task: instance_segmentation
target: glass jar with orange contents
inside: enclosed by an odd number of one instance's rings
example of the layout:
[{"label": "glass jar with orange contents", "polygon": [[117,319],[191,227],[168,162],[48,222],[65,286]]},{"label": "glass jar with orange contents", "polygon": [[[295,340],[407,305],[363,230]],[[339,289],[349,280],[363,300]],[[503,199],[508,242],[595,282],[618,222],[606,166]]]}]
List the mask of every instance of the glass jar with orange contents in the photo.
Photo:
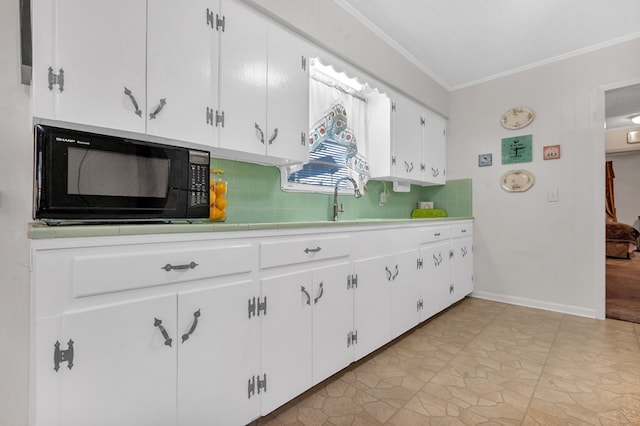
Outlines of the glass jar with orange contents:
[{"label": "glass jar with orange contents", "polygon": [[217,169],[212,169],[210,172],[210,214],[209,219],[215,221],[225,221],[227,217],[227,203],[228,183],[223,170]]}]

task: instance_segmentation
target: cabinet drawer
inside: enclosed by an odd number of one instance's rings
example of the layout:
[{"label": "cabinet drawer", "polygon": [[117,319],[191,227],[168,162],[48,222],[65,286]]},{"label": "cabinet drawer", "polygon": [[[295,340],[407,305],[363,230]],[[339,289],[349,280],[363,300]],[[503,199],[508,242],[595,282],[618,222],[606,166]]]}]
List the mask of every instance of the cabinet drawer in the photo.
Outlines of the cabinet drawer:
[{"label": "cabinet drawer", "polygon": [[469,237],[473,235],[473,225],[472,223],[468,223],[466,224],[452,225],[452,238],[454,238]]},{"label": "cabinet drawer", "polygon": [[427,228],[421,230],[421,243],[427,243],[439,241],[444,240],[451,238],[451,226],[436,226]]},{"label": "cabinet drawer", "polygon": [[310,238],[308,237],[304,238],[281,240],[261,243],[259,251],[260,265],[260,269],[290,265],[327,259],[350,256],[350,236],[341,236]]},{"label": "cabinet drawer", "polygon": [[74,297],[81,297],[196,280],[249,272],[251,268],[251,244],[222,245],[192,243],[188,245],[165,245],[158,247],[132,245],[86,249],[81,253],[72,255],[72,284]]}]

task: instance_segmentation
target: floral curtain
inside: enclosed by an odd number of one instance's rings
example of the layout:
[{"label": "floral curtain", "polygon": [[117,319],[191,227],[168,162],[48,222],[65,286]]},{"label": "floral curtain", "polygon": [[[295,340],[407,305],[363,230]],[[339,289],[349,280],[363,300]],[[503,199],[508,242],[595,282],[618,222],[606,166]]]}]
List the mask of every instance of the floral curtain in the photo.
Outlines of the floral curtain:
[{"label": "floral curtain", "polygon": [[617,222],[615,203],[614,196],[614,182],[615,174],[613,170],[613,166],[612,161],[606,161],[606,198],[605,202],[606,216],[606,222]]},{"label": "floral curtain", "polygon": [[362,185],[368,180],[369,170],[366,157],[367,147],[365,143],[366,127],[366,103],[362,100],[312,79],[310,83],[310,151],[312,152],[322,146],[323,142],[329,140],[346,147],[348,154],[348,160],[346,165],[349,169],[349,175]]}]

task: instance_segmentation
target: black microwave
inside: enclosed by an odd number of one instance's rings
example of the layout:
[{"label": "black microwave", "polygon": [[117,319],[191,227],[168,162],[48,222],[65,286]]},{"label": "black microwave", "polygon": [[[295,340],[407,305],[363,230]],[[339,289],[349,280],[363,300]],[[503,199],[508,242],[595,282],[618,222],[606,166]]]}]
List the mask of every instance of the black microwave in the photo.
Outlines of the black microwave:
[{"label": "black microwave", "polygon": [[34,208],[33,217],[51,224],[75,222],[114,222],[167,221],[209,217],[209,179],[210,155],[208,151],[148,142],[40,125],[35,125],[34,130],[35,147],[34,184]]}]

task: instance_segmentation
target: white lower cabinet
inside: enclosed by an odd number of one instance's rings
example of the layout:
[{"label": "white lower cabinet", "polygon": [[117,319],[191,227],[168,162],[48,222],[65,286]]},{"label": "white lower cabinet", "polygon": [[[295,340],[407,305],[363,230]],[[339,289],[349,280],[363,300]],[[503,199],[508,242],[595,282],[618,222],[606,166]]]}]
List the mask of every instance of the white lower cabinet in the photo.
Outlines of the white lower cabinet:
[{"label": "white lower cabinet", "polygon": [[421,318],[422,322],[473,292],[473,223],[469,221],[462,221],[461,223],[449,226],[436,226],[423,229],[421,233],[421,243],[419,263],[421,271],[420,275],[421,291],[420,304],[422,308]]},{"label": "white lower cabinet", "polygon": [[346,288],[351,267],[347,261],[335,264],[291,273],[272,275],[261,280],[263,300],[267,305],[266,312],[262,317],[261,340],[262,379],[267,381],[266,391],[261,395],[262,414],[267,414],[288,401],[351,363],[353,359],[352,349],[347,342],[348,333],[352,330],[353,312],[353,294]]},{"label": "white lower cabinet", "polygon": [[[176,295],[167,295],[68,313],[37,321],[35,381],[36,425],[84,426],[139,425],[143,424],[176,425]],[[175,337],[170,347],[163,334]]]},{"label": "white lower cabinet", "polygon": [[398,253],[393,256],[395,264],[391,274],[391,279],[390,284],[392,289],[391,294],[391,324],[392,338],[397,337],[417,325],[420,320],[420,314],[418,306],[418,300],[420,296],[419,276],[419,272],[417,264],[418,252],[416,248]]},{"label": "white lower cabinet", "polygon": [[391,288],[385,266],[394,264],[389,255],[354,261],[354,274],[357,278],[357,286],[354,297],[354,331],[355,335],[354,360],[360,359],[391,340]]},{"label": "white lower cabinet", "polygon": [[313,366],[312,383],[315,385],[350,364],[353,360],[353,347],[348,340],[353,328],[353,293],[348,284],[352,267],[351,262],[342,262],[329,267],[321,268],[313,270],[314,296],[312,301],[313,309]]},{"label": "white lower cabinet", "polygon": [[156,236],[84,238],[36,241],[32,242],[32,364],[30,425],[37,426],[240,425],[248,423],[272,411],[473,291],[472,222],[453,225],[392,227],[384,230],[355,229],[347,232],[302,231],[285,237],[263,232],[246,232],[240,237],[198,234],[190,239],[185,236],[160,238]]},{"label": "white lower cabinet", "polygon": [[36,344],[39,351],[37,370],[40,390],[36,396],[38,400],[55,402],[38,407],[37,424],[69,426],[100,425],[203,425],[214,419],[222,424],[245,424],[260,415],[259,399],[248,397],[247,380],[259,370],[259,321],[247,317],[247,302],[258,286],[249,280],[192,291],[188,291],[65,314],[39,323],[58,322],[49,332],[38,333],[42,339]]},{"label": "white lower cabinet", "polygon": [[420,316],[423,321],[438,313],[450,305],[450,289],[451,285],[450,252],[451,249],[449,240],[442,242],[438,242],[423,246],[420,250],[421,276],[420,278],[421,292],[420,304],[421,308]]},{"label": "white lower cabinet", "polygon": [[258,375],[260,363],[260,319],[250,314],[248,308],[258,289],[258,282],[251,280],[243,280],[210,288],[180,292],[178,296],[178,327],[175,340],[177,349],[177,411],[178,425],[193,426],[210,424],[233,425],[245,424],[260,416],[260,400],[252,396],[253,392],[250,385]]},{"label": "white lower cabinet", "polygon": [[261,282],[263,303],[267,305],[262,318],[261,335],[261,373],[257,377],[264,385],[260,386],[262,413],[267,414],[310,387],[312,382],[312,307],[307,303],[312,296],[313,286],[308,273],[302,272],[265,278]]},{"label": "white lower cabinet", "polygon": [[357,287],[355,291],[354,312],[354,331],[357,337],[355,348],[355,359],[359,359],[393,339],[418,324],[420,318],[417,303],[420,291],[418,273],[416,263],[418,251],[414,249],[383,256],[374,257],[354,262],[354,274],[357,278]]},{"label": "white lower cabinet", "polygon": [[452,278],[451,297],[450,302],[454,303],[460,300],[473,291],[473,242],[471,238],[452,239],[452,253],[451,266]]}]

